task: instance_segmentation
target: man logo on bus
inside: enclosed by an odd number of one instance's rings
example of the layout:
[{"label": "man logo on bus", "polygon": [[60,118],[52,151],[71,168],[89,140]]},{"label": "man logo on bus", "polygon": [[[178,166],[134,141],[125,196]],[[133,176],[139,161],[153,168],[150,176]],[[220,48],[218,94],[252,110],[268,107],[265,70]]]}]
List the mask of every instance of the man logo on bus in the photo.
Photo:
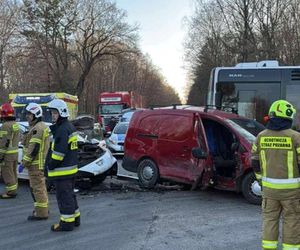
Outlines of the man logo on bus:
[{"label": "man logo on bus", "polygon": [[242,74],[229,74],[229,77],[242,77]]}]

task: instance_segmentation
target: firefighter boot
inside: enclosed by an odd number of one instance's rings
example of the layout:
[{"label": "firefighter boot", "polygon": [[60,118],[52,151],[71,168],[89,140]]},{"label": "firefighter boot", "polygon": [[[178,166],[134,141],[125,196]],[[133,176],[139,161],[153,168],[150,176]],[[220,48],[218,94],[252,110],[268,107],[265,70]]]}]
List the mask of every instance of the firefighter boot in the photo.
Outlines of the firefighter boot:
[{"label": "firefighter boot", "polygon": [[79,227],[80,225],[80,216],[76,217],[75,216],[75,221],[74,225],[75,227]]},{"label": "firefighter boot", "polygon": [[33,211],[32,215],[28,216],[27,220],[30,221],[46,220],[48,219],[48,215],[47,217],[41,217],[37,216],[37,215],[35,211]]},{"label": "firefighter boot", "polygon": [[66,222],[60,221],[59,223],[55,224],[54,223],[51,227],[51,231],[57,232],[64,231],[73,231],[75,222]]},{"label": "firefighter boot", "polygon": [[75,220],[75,227],[79,227],[80,225],[80,212],[77,204],[77,200],[76,203],[77,209],[76,209],[74,214]]},{"label": "firefighter boot", "polygon": [[12,194],[4,193],[0,195],[0,199],[9,199],[16,198],[17,194]]}]

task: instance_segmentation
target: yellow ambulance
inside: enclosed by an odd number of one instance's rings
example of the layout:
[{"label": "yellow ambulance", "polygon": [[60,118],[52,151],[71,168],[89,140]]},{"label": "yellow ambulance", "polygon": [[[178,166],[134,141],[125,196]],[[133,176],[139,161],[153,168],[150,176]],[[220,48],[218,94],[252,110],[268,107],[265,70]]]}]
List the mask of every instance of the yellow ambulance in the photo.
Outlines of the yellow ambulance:
[{"label": "yellow ambulance", "polygon": [[78,97],[70,94],[58,92],[59,93],[15,93],[9,94],[9,100],[14,108],[16,116],[18,122],[25,122],[26,120],[23,110],[28,103],[33,102],[40,104],[43,110],[43,121],[51,123],[51,117],[50,113],[47,109],[48,103],[54,99],[61,99],[65,101],[68,107],[70,115],[69,119],[72,120],[77,116],[78,110]]}]

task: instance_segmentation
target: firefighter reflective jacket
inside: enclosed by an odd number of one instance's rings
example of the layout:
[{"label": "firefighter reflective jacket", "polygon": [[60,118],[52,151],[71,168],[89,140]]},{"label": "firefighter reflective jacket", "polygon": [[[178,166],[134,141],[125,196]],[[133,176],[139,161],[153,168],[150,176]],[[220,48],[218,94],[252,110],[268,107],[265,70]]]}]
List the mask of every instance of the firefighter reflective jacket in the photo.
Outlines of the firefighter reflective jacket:
[{"label": "firefighter reflective jacket", "polygon": [[49,137],[49,129],[45,124],[44,122],[40,121],[39,121],[33,125],[30,129],[28,133],[24,136],[23,143],[24,146],[23,151],[23,161],[24,167],[32,166],[36,166],[38,169],[43,170],[44,168],[46,156],[49,149],[50,140]]},{"label": "firefighter reflective jacket", "polygon": [[297,132],[291,129],[287,129],[278,131],[270,130],[266,129],[260,133],[252,147],[252,165],[258,179],[261,179],[263,190],[263,196],[267,198],[284,200],[287,199],[300,198],[300,177],[299,173],[300,159],[300,133]]},{"label": "firefighter reflective jacket", "polygon": [[61,119],[57,124],[50,126],[51,131],[53,135],[53,140],[50,155],[49,153],[50,158],[48,166],[48,177],[52,179],[63,178],[73,178],[78,170],[78,157],[77,152],[78,148],[77,141],[77,134],[76,130],[72,124],[66,119]]},{"label": "firefighter reflective jacket", "polygon": [[0,159],[4,159],[6,161],[14,161],[18,160],[18,153],[19,133],[19,125],[14,121],[5,121],[0,129]]}]

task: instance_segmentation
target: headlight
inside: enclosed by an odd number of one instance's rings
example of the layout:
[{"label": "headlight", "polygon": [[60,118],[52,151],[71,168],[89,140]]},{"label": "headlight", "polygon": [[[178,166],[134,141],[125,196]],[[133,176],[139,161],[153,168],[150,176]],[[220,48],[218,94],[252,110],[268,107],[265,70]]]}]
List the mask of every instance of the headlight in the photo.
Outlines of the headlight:
[{"label": "headlight", "polygon": [[98,160],[96,163],[99,167],[100,166],[103,164],[103,159]]},{"label": "headlight", "polygon": [[115,145],[117,144],[114,140],[110,139],[109,138],[109,142],[112,144],[116,144]]}]

